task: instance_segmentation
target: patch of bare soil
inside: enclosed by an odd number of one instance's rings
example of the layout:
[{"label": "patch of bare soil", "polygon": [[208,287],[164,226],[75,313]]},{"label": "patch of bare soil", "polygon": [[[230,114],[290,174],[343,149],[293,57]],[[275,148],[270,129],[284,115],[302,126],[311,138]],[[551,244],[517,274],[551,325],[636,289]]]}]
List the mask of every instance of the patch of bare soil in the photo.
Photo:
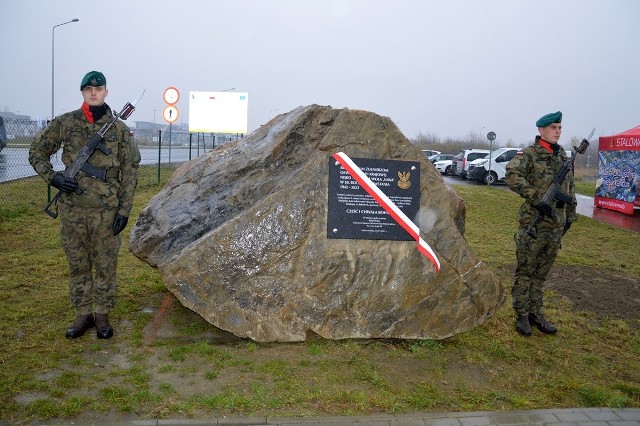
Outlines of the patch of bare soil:
[{"label": "patch of bare soil", "polygon": [[[551,270],[545,282],[545,289],[553,291],[555,296],[569,303],[574,312],[590,312],[598,319],[618,319],[631,320],[630,323],[640,324],[640,280],[628,278],[613,271],[601,268],[593,267],[563,266],[555,264]],[[516,267],[512,264],[508,273],[512,277]],[[511,290],[507,287],[506,292]]]},{"label": "patch of bare soil", "polygon": [[631,320],[640,319],[640,281],[624,277],[613,272],[602,268],[569,266],[554,266],[547,278],[546,287],[570,302],[574,311],[586,311],[594,313],[598,319],[627,319]]}]

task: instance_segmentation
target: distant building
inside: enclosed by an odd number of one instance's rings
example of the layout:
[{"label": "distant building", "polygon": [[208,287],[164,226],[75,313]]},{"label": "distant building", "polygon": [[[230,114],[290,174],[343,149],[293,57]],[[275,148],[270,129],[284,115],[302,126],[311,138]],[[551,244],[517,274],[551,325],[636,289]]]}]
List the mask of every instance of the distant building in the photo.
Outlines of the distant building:
[{"label": "distant building", "polygon": [[[161,132],[162,145],[169,144],[170,139],[172,146],[184,146],[201,147],[207,150],[233,140],[241,138],[245,135],[202,133],[190,133],[187,123],[169,125],[164,122],[156,123],[145,121],[125,121],[138,144],[148,144],[153,145],[158,143],[159,132]],[[4,121],[6,133],[6,142],[11,142],[15,139],[31,138],[49,123],[44,119],[34,119],[30,116],[17,114],[12,112],[5,111],[0,113]],[[30,143],[30,140],[20,140],[16,143]]]},{"label": "distant building", "polygon": [[169,144],[169,138],[171,138],[171,145],[188,146],[204,146],[207,150],[230,141],[242,138],[245,135],[236,135],[213,133],[190,133],[187,123],[169,125],[165,123],[156,123],[145,121],[134,121],[135,127],[130,126],[137,141],[144,143],[157,143],[158,137],[158,133],[161,132],[162,144]]}]

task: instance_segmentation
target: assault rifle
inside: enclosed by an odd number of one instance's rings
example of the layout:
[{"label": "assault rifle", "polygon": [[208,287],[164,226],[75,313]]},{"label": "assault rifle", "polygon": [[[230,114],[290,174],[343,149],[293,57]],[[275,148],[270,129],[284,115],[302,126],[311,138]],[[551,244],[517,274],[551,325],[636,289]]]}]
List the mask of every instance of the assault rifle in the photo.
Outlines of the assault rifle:
[{"label": "assault rifle", "polygon": [[[145,90],[134,100],[133,104],[128,102],[119,113],[114,114],[103,126],[99,131],[92,135],[87,144],[82,148],[73,162],[62,172],[66,177],[75,178],[79,171],[81,170],[91,176],[106,181],[107,175],[107,170],[96,167],[87,162],[96,149],[108,156],[112,150],[104,144],[104,137],[106,133],[114,124],[119,119],[126,120],[133,112],[137,103],[144,95]],[[64,192],[60,189],[55,196],[47,205],[43,210],[47,214],[54,219],[58,217],[57,205],[57,201]],[[75,192],[77,194],[84,192],[78,187]],[[57,206],[55,211],[49,210],[52,205]]]},{"label": "assault rifle", "polygon": [[[575,155],[572,155],[571,158],[567,159],[557,173],[542,199],[541,202],[550,205],[555,200],[568,204],[572,202],[572,197],[561,192],[560,188],[566,176],[571,170],[572,174],[574,170]],[[534,220],[529,226],[526,233],[534,239],[537,239],[537,224],[543,219],[543,215],[539,213]],[[585,153],[589,145],[589,141],[595,132],[595,127],[588,137],[582,140],[578,148],[573,147],[576,153],[581,154]]]}]

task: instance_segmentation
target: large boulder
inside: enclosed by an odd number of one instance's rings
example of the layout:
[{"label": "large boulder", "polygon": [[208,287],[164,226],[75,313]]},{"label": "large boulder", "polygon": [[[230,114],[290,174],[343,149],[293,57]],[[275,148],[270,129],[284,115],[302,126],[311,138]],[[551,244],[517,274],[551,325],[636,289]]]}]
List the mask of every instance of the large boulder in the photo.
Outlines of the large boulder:
[{"label": "large boulder", "polygon": [[[181,302],[215,326],[255,341],[303,341],[310,331],[330,339],[363,338],[442,339],[473,328],[495,312],[504,299],[504,290],[490,269],[476,257],[463,238],[465,209],[462,199],[444,181],[418,147],[411,144],[390,119],[370,112],[311,105],[280,115],[246,137],[221,146],[181,166],[140,215],[130,237],[130,249],[137,256],[160,269],[166,286]],[[404,241],[327,238],[328,158],[340,150],[352,158],[420,161],[420,202],[418,214],[412,219],[441,262],[440,271],[416,249],[416,241]]]}]

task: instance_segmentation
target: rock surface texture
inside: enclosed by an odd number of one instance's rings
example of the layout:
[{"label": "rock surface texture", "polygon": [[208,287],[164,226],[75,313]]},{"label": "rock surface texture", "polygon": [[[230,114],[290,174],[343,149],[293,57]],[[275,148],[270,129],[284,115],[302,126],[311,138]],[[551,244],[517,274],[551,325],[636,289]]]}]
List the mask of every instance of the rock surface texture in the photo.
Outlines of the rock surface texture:
[{"label": "rock surface texture", "polygon": [[[493,314],[504,300],[504,289],[487,266],[476,257],[463,238],[465,208],[460,196],[446,184],[418,147],[411,144],[390,119],[370,112],[311,105],[280,115],[241,140],[225,144],[181,166],[140,215],[130,236],[130,249],[138,257],[159,268],[166,286],[182,303],[216,326],[240,336],[263,342],[303,341],[311,331],[327,339],[365,338],[442,339],[473,328]],[[441,262],[441,269],[437,274],[433,265],[416,248],[416,241],[327,239],[328,159],[340,150],[352,158],[420,161],[420,210],[413,220]]]}]

